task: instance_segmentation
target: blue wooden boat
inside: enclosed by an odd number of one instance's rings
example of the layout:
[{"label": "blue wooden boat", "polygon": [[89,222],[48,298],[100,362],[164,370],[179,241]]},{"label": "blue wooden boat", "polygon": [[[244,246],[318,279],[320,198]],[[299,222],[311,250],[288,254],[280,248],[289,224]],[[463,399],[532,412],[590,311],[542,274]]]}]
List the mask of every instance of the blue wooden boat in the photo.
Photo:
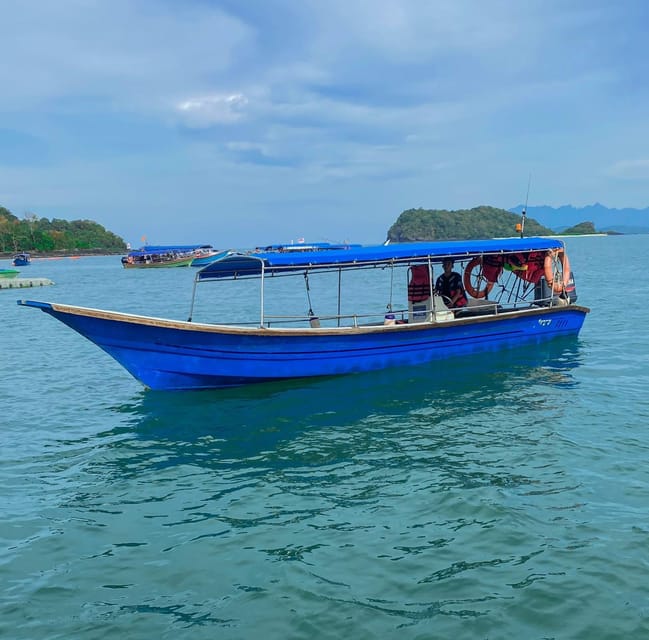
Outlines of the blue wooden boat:
[{"label": "blue wooden boat", "polygon": [[339,249],[359,248],[361,245],[357,244],[341,243],[319,242],[309,243],[299,242],[293,243],[273,244],[255,247],[252,253],[271,252],[297,252],[320,251],[327,251]]},{"label": "blue wooden boat", "polygon": [[[272,244],[257,247],[243,253],[270,253],[327,251],[354,248],[360,247],[362,245],[354,244],[335,244],[327,242],[319,242],[315,243]],[[234,250],[227,250],[218,252],[214,251],[198,255],[192,261],[190,266],[202,268],[235,252]]]},{"label": "blue wooden boat", "polygon": [[[196,272],[188,320],[168,319],[54,303],[19,299],[18,304],[43,310],[95,343],[147,387],[159,390],[220,388],[283,379],[356,373],[392,367],[407,367],[451,358],[507,348],[534,350],[543,342],[559,336],[577,336],[590,309],[576,304],[576,288],[563,242],[547,238],[513,238],[500,240],[395,244],[306,252],[231,253]],[[468,303],[462,308],[452,308],[433,286],[445,259],[454,259],[456,270],[461,270]],[[198,285],[210,282],[221,291],[220,305],[209,304],[210,320],[202,320],[197,295]],[[234,294],[232,287],[244,287],[248,295],[254,285],[259,315],[242,320],[245,309],[234,308],[246,296]],[[351,300],[344,297],[353,276],[361,280],[351,288]],[[291,292],[300,294],[294,309],[288,304]],[[217,312],[225,316],[223,321],[210,317]],[[386,285],[386,291],[379,293],[378,284]],[[315,294],[323,296],[322,307]]]},{"label": "blue wooden boat", "polygon": [[28,266],[31,262],[31,257],[29,253],[25,252],[21,252],[13,256],[13,266]]}]

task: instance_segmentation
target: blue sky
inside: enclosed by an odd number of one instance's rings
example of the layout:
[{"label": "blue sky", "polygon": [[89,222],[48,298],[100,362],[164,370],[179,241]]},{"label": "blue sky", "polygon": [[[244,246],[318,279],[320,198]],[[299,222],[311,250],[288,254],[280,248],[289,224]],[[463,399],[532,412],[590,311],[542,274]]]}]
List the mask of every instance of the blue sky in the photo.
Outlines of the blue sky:
[{"label": "blue sky", "polygon": [[0,0],[3,62],[0,67],[0,204],[20,217],[30,212],[48,218],[93,219],[133,244],[210,242],[220,249],[298,240],[381,242],[401,212],[412,207],[458,209],[486,204],[506,208],[524,202],[531,174],[530,204],[583,206],[597,201],[611,207],[649,207],[649,3],[642,0],[225,0]]}]

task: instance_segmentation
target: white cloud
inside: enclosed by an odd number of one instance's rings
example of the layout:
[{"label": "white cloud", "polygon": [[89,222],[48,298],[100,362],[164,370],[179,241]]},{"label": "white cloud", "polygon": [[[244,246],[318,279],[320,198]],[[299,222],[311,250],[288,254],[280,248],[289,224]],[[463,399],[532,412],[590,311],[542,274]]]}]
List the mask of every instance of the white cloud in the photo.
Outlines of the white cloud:
[{"label": "white cloud", "polygon": [[[514,205],[533,170],[535,183],[544,185],[544,199],[567,202],[588,199],[629,204],[634,196],[645,207],[649,161],[642,160],[649,138],[644,60],[647,48],[641,17],[643,3],[612,3],[601,0],[542,0],[455,0],[302,0],[161,2],[157,0],[67,0],[58,3],[33,0],[0,0],[5,64],[0,65],[0,86],[7,88],[0,103],[0,171],[10,168],[20,175],[0,177],[13,190],[0,195],[0,205],[14,205],[18,212],[55,204],[97,216],[95,206],[105,202],[107,220],[122,210],[125,222],[165,202],[201,209],[207,203],[227,203],[231,211],[275,210],[288,217],[291,199],[309,200],[313,217],[325,225],[333,210],[381,211],[389,219],[411,205],[461,207],[484,203]],[[611,165],[603,181],[601,167],[615,158],[636,158]],[[230,225],[244,224],[244,216],[230,216]],[[31,148],[18,143],[21,139],[33,140]]]},{"label": "white cloud", "polygon": [[188,99],[176,105],[178,112],[186,124],[193,127],[206,127],[221,124],[231,124],[243,118],[245,108],[249,101],[243,94],[233,94],[231,95],[214,95]]},{"label": "white cloud", "polygon": [[236,151],[250,151],[255,150],[263,153],[266,152],[266,148],[263,144],[254,143],[239,141],[228,142],[226,146],[230,149]]},{"label": "white cloud", "polygon": [[7,0],[0,11],[6,64],[0,65],[0,85],[13,88],[3,98],[0,110],[41,108],[51,100],[90,98],[124,111],[155,112],[170,105],[177,95],[209,95],[227,76],[241,50],[254,48],[254,32],[241,21],[216,7],[187,3],[162,3],[150,0],[135,3],[128,0],[94,1],[40,2]]},{"label": "white cloud", "polygon": [[624,180],[635,181],[645,181],[649,180],[649,159],[637,159],[633,160],[626,160],[617,162],[612,165],[606,170],[606,174],[612,177]]}]

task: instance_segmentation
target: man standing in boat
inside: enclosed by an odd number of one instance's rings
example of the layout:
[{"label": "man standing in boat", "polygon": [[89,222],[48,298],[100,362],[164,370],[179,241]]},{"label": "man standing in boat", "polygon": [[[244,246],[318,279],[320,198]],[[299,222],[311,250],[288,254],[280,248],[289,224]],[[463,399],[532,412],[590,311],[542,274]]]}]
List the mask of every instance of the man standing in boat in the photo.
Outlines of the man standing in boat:
[{"label": "man standing in boat", "polygon": [[436,280],[435,290],[436,294],[441,295],[450,308],[459,308],[467,305],[467,300],[460,274],[453,271],[454,261],[449,258],[443,260],[442,264],[444,271]]}]

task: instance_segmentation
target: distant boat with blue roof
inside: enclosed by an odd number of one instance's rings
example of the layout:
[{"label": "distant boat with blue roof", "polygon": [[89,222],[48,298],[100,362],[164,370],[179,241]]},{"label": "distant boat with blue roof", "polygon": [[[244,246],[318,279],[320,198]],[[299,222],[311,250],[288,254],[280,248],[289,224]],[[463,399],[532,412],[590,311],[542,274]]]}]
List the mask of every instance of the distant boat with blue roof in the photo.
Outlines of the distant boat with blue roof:
[{"label": "distant boat with blue roof", "polygon": [[31,257],[29,253],[25,252],[21,252],[13,256],[13,262],[12,260],[14,266],[28,266],[31,262]]},{"label": "distant boat with blue roof", "polygon": [[127,256],[121,257],[121,262],[124,268],[150,268],[183,267],[189,266],[193,260],[199,257],[210,256],[216,253],[211,245],[207,244],[197,244],[195,245],[146,245],[136,250],[130,251]]}]

